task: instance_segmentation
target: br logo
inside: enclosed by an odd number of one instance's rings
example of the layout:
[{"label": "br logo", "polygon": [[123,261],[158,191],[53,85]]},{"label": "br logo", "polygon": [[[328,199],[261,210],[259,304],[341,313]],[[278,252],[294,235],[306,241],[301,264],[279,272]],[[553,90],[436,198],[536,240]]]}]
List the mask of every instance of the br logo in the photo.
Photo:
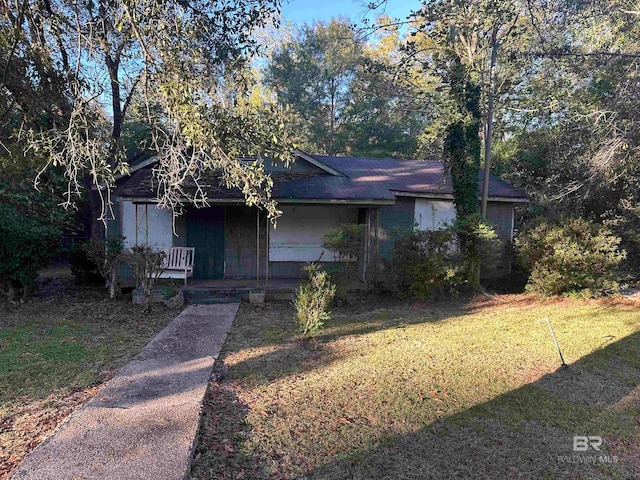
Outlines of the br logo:
[{"label": "br logo", "polygon": [[591,448],[596,451],[600,452],[600,447],[602,444],[602,438],[599,436],[573,436],[573,451],[578,452],[583,452],[587,451]]}]

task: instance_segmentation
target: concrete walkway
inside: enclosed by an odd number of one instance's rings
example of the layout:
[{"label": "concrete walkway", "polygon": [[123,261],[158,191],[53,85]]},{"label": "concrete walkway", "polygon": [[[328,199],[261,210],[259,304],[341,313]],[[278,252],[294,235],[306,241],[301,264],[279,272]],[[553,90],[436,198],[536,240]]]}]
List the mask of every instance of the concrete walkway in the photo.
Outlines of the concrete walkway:
[{"label": "concrete walkway", "polygon": [[190,305],[147,345],[137,360],[130,362],[85,405],[76,410],[56,431],[53,435],[34,450],[12,474],[11,479],[48,480],[140,480],[144,479],[165,480],[183,479],[190,465],[191,453],[198,427],[201,405],[213,367],[214,360],[218,355],[237,311],[238,304]]}]

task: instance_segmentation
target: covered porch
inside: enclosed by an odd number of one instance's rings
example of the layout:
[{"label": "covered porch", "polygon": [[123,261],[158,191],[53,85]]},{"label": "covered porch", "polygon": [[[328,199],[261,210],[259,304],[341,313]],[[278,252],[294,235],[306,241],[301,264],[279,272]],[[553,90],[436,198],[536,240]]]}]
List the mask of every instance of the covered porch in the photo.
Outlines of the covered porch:
[{"label": "covered porch", "polygon": [[122,233],[125,238],[125,246],[144,243],[160,249],[175,247],[195,247],[193,274],[188,286],[195,291],[210,289],[234,290],[287,288],[292,291],[305,275],[304,268],[310,261],[324,265],[330,272],[341,271],[341,261],[334,253],[323,248],[323,237],[327,232],[344,224],[362,224],[365,228],[365,239],[358,278],[365,283],[375,278],[378,255],[378,232],[379,218],[377,206],[333,202],[317,203],[297,203],[283,201],[278,207],[284,212],[274,225],[263,211],[255,207],[248,207],[238,202],[212,203],[210,207],[202,208],[188,207],[185,213],[173,220],[170,212],[157,208],[153,202],[124,202],[122,206],[124,217],[135,221],[122,224]]}]

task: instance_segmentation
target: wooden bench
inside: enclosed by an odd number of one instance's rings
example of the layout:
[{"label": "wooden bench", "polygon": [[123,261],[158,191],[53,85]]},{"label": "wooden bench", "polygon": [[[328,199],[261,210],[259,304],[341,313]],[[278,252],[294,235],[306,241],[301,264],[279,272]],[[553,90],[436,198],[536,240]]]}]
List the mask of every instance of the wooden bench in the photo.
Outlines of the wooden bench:
[{"label": "wooden bench", "polygon": [[165,269],[159,276],[159,278],[184,278],[184,285],[187,286],[187,278],[193,277],[193,269],[194,263],[195,247],[172,247],[166,251],[166,255],[163,262],[163,266]]}]

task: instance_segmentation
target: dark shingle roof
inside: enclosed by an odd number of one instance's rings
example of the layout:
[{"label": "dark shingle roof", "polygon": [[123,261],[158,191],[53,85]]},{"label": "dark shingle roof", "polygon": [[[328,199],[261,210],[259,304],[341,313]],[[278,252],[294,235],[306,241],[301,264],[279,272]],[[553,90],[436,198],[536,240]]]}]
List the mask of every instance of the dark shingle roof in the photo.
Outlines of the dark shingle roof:
[{"label": "dark shingle roof", "polygon": [[[453,195],[450,175],[444,175],[444,164],[439,161],[428,161],[345,157],[325,156],[313,155],[316,159],[343,173],[351,178],[357,178],[362,182],[373,184],[379,184],[393,191],[420,194]],[[496,176],[490,175],[489,196],[524,200],[528,198],[525,193]],[[483,173],[480,169],[478,176],[481,187]]]},{"label": "dark shingle roof", "polygon": [[[313,155],[312,157],[335,170],[341,172],[345,176],[336,176],[325,173],[290,173],[276,172],[271,175],[274,181],[273,196],[276,200],[314,200],[375,201],[392,201],[399,195],[422,195],[438,197],[453,195],[450,177],[444,174],[443,162],[427,161],[342,157]],[[116,192],[119,196],[133,198],[155,198],[156,191],[153,185],[151,168],[136,171],[128,180],[124,179]],[[492,175],[490,179],[489,190],[489,197],[517,201],[527,200],[526,194],[502,180]],[[207,195],[212,199],[242,199],[244,195],[238,190],[230,190],[220,186],[214,180],[208,182]],[[479,182],[482,182],[482,172],[479,172]]]}]

